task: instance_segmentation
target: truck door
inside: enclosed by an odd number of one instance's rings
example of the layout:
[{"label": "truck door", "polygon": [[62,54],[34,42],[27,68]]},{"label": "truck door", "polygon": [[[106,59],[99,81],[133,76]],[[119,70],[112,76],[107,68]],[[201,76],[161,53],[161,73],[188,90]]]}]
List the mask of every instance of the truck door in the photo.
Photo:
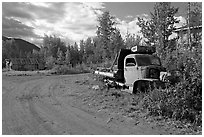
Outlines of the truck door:
[{"label": "truck door", "polygon": [[133,86],[133,84],[139,77],[137,73],[137,65],[135,59],[136,58],[131,57],[127,57],[126,59],[125,57],[124,64],[124,72],[125,84],[128,86]]}]

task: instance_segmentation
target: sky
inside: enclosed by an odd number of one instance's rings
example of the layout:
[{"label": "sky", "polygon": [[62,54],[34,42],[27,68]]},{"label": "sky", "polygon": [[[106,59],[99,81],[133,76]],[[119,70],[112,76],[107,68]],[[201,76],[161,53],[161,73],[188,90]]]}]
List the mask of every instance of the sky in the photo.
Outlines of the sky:
[{"label": "sky", "polygon": [[[103,11],[109,11],[111,15],[115,16],[118,23],[117,27],[120,31],[123,38],[129,31],[129,33],[142,36],[140,32],[140,27],[136,25],[137,17],[150,17],[150,11],[152,11],[155,3],[151,2],[91,2],[87,3],[83,2],[43,2],[2,2],[2,35],[10,37],[14,37],[21,38],[37,45],[38,46],[42,45],[44,35],[55,35],[60,38],[64,41],[73,44],[74,42],[78,42],[83,39],[84,40],[90,37],[96,36],[97,24],[98,26],[97,17],[102,15]],[[173,2],[171,6],[179,7],[179,13],[175,17],[179,19],[180,23],[175,26],[179,27],[186,23],[185,19],[184,19],[186,8],[187,3]]]}]

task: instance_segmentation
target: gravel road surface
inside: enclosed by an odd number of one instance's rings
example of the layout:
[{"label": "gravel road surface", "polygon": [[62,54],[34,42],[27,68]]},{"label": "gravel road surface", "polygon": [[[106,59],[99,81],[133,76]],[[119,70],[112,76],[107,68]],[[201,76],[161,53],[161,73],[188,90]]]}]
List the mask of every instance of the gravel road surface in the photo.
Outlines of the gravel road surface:
[{"label": "gravel road surface", "polygon": [[164,129],[160,127],[155,128],[155,126],[144,122],[143,119],[136,121],[130,118],[122,116],[121,114],[113,113],[106,108],[100,109],[99,108],[103,107],[99,105],[95,107],[91,106],[87,103],[91,97],[92,93],[96,92],[90,83],[93,79],[89,75],[91,74],[79,74],[77,75],[51,76],[3,76],[2,79],[2,134],[6,135],[10,134],[15,135],[56,135],[69,134],[82,135],[84,134],[89,135],[93,134],[98,135],[108,134],[109,135],[127,134],[125,135],[134,134],[170,134],[176,132],[172,132],[168,129]]}]

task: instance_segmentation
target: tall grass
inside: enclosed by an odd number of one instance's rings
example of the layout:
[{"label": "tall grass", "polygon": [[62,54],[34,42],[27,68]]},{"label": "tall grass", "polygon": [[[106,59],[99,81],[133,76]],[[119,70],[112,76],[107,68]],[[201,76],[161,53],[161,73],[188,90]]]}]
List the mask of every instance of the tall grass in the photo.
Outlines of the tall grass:
[{"label": "tall grass", "polygon": [[73,67],[70,65],[58,65],[54,66],[53,70],[52,68],[53,73],[62,75],[69,74],[77,74],[84,73],[88,73],[90,72],[90,68],[88,67],[84,64],[78,64],[80,65],[75,65],[77,66]]},{"label": "tall grass", "polygon": [[199,94],[196,95],[195,92],[187,90],[183,88],[183,85],[179,84],[174,87],[171,87],[163,90],[161,89],[155,89],[146,94],[141,100],[143,109],[147,109],[150,114],[150,115],[167,117],[168,118],[172,118],[176,120],[184,120],[192,123],[197,126],[203,125],[202,124],[202,104],[201,95]]}]

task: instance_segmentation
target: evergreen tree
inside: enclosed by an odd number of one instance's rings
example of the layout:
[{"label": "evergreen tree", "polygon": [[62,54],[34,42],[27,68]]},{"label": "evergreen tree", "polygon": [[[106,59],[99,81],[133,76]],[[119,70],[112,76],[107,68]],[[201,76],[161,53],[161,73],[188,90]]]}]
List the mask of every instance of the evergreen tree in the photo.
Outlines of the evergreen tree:
[{"label": "evergreen tree", "polygon": [[61,50],[63,55],[65,55],[66,50],[66,46],[64,42],[61,41],[61,39],[55,36],[51,36],[45,35],[43,39],[43,45],[45,49],[45,54],[46,54],[45,56],[47,57],[52,56],[57,59],[57,55],[58,49],[59,47],[60,49]]},{"label": "evergreen tree", "polygon": [[131,34],[127,33],[125,40],[125,44],[127,49],[131,49],[133,47],[137,45],[141,45],[142,38],[140,36],[133,34]]},{"label": "evergreen tree", "polygon": [[112,39],[111,37],[112,41],[111,39],[111,45],[109,51],[114,54],[111,55],[111,59],[114,59],[116,55],[119,51],[120,49],[125,48],[124,42],[122,38],[119,30],[117,28],[115,32],[115,33],[112,34]]},{"label": "evergreen tree", "polygon": [[70,51],[69,49],[70,53],[70,63],[72,64],[72,68],[73,67],[80,63],[80,61],[79,57],[80,59],[79,54],[78,44],[75,42],[73,46],[70,46]]},{"label": "evergreen tree", "polygon": [[64,58],[62,51],[61,52],[60,48],[58,48],[57,55],[57,60],[58,64],[63,64]]},{"label": "evergreen tree", "polygon": [[80,61],[81,63],[84,62],[85,57],[84,53],[85,53],[84,41],[82,40],[80,40],[80,46],[79,44],[80,48]]},{"label": "evergreen tree", "polygon": [[67,50],[65,54],[66,54],[65,57],[65,62],[68,66],[70,63],[71,57],[70,50],[68,47]]},{"label": "evergreen tree", "polygon": [[[138,19],[137,25],[139,25],[141,29],[140,31],[143,35],[144,39],[145,37],[145,42],[148,46],[149,45],[152,43],[156,44],[157,42],[157,40],[158,36],[157,36],[155,24],[153,24],[153,21],[151,19],[149,20],[145,18],[141,18],[139,16]],[[131,35],[130,38],[131,40]]]},{"label": "evergreen tree", "polygon": [[191,2],[193,3],[190,3],[192,11],[191,9],[190,11],[190,26],[198,26],[202,25],[202,3],[196,2]]},{"label": "evergreen tree", "polygon": [[156,3],[154,6],[154,11],[155,12],[151,13],[151,19],[149,20],[138,18],[139,21],[138,24],[141,28],[141,31],[144,37],[147,38],[147,41],[150,45],[150,43],[154,43],[157,47],[157,53],[160,57],[164,58],[166,54],[165,52],[169,45],[169,37],[172,33],[175,28],[175,26],[174,24],[179,22],[180,21],[176,20],[175,15],[178,11],[178,8],[172,7],[170,2],[160,2],[160,3]]},{"label": "evergreen tree", "polygon": [[100,41],[101,47],[103,50],[102,55],[103,59],[109,59],[111,58],[111,54],[109,46],[111,46],[110,44],[111,40],[111,36],[113,32],[114,33],[116,29],[113,26],[117,23],[114,21],[114,17],[110,15],[111,14],[107,11],[103,13],[102,16],[98,17],[99,26],[97,26],[97,35]]},{"label": "evergreen tree", "polygon": [[85,59],[87,63],[91,63],[93,58],[94,53],[93,48],[94,48],[93,45],[92,40],[89,36],[89,39],[88,37],[85,43]]},{"label": "evergreen tree", "polygon": [[94,54],[93,61],[95,63],[101,63],[103,58],[102,56],[103,50],[100,45],[100,41],[98,37],[94,37],[96,38],[93,38],[93,45],[94,49],[93,50]]}]

